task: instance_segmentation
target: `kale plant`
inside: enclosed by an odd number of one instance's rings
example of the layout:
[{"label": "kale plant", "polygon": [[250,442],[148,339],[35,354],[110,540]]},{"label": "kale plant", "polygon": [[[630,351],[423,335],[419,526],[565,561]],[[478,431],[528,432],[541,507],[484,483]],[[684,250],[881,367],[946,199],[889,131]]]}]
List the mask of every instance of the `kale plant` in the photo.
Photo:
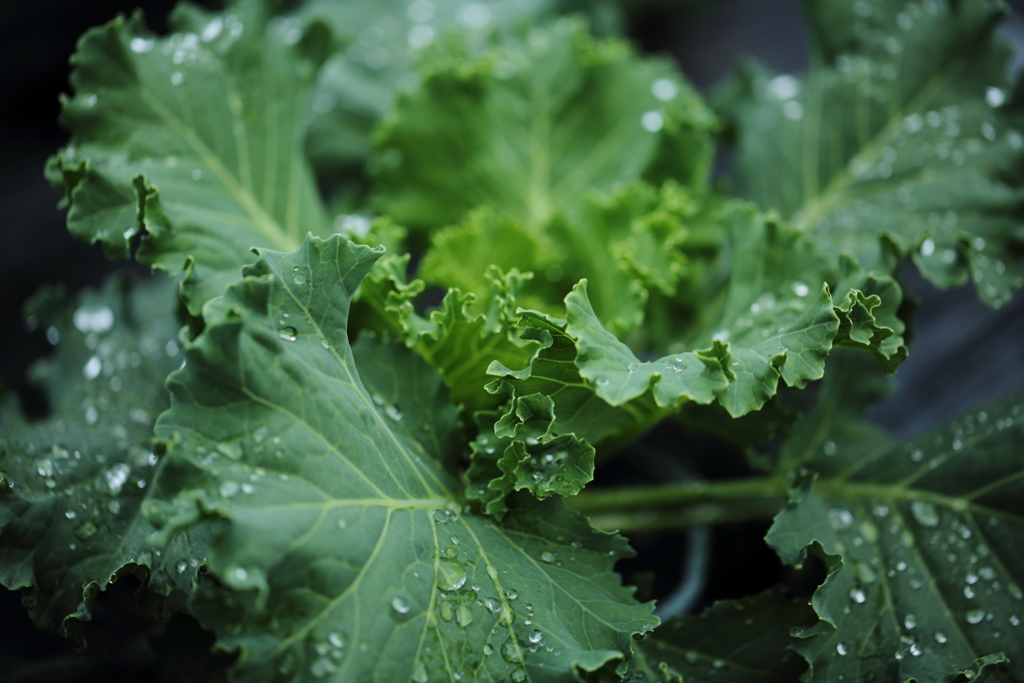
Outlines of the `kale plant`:
[{"label": "kale plant", "polygon": [[[908,355],[908,310],[896,267],[908,261],[939,288],[971,282],[986,305],[1000,307],[1024,281],[1024,95],[1007,74],[1010,51],[995,32],[1006,10],[986,0],[808,0],[812,66],[797,77],[745,62],[706,102],[667,59],[640,56],[624,39],[593,34],[601,13],[574,14],[554,0],[369,2],[237,0],[216,13],[184,3],[172,14],[170,36],[154,35],[138,14],[91,30],[79,41],[62,114],[71,139],[46,165],[74,236],[159,272],[146,281],[116,276],[103,289],[70,299],[46,289],[28,305],[31,321],[48,329],[57,351],[32,370],[53,405],[49,418],[28,421],[9,395],[0,412],[0,583],[20,591],[37,626],[79,639],[98,593],[128,574],[140,579],[139,606],[160,619],[185,611],[214,635],[234,681],[663,681],[1024,681],[1024,395],[1005,397],[910,442],[893,438],[861,418]],[[813,588],[802,594],[795,581],[691,615],[657,617],[613,569],[633,552],[619,532],[646,532],[774,518],[765,540],[787,566],[819,568]],[[598,470],[641,455],[636,441],[656,427],[712,436],[745,452],[757,477],[704,481],[685,477],[685,447],[647,457],[658,483],[586,487]],[[734,150],[729,171],[711,176],[717,148]]]}]

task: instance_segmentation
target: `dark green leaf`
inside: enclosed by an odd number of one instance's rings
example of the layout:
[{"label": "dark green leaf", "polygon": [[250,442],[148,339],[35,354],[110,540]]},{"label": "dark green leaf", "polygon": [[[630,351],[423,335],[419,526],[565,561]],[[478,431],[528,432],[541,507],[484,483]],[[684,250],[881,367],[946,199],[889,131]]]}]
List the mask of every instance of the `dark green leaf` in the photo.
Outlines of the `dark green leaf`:
[{"label": "dark green leaf", "polygon": [[205,552],[205,530],[199,528],[177,535],[167,547],[155,547],[148,538],[155,529],[140,514],[140,505],[149,492],[160,461],[152,449],[153,423],[169,403],[162,384],[168,372],[181,364],[182,356],[175,341],[178,326],[171,314],[174,285],[167,278],[134,286],[127,278],[114,277],[101,292],[83,294],[77,302],[63,302],[59,296],[37,296],[35,320],[48,326],[48,337],[58,345],[55,357],[38,362],[32,372],[49,397],[53,414],[35,423],[22,417],[14,400],[9,397],[0,410],[3,437],[0,442],[0,582],[10,589],[22,589],[32,618],[39,626],[82,635],[75,620],[90,620],[93,597],[123,573],[136,573],[153,592],[168,599],[153,605],[159,612],[182,608]]},{"label": "dark green leaf", "polygon": [[813,67],[804,81],[788,75],[773,76],[755,67],[745,68],[723,96],[723,105],[738,127],[740,172],[745,193],[763,206],[793,216],[797,226],[809,232],[827,253],[850,252],[868,271],[890,272],[894,263],[890,251],[911,256],[928,279],[944,288],[973,279],[984,302],[1000,306],[1024,280],[1020,259],[1024,246],[1024,231],[1017,218],[1024,196],[1019,189],[1006,183],[1006,172],[1019,167],[1024,155],[1024,136],[1012,124],[1023,103],[1009,98],[1008,50],[995,33],[1005,10],[1000,5],[982,0],[907,2],[825,0],[806,3],[810,21]]},{"label": "dark green leaf", "polygon": [[64,101],[63,121],[72,131],[71,143],[49,162],[48,176],[65,195],[70,232],[90,242],[101,242],[110,258],[129,257],[133,240],[142,233],[137,259],[167,272],[189,271],[183,286],[190,312],[197,315],[205,301],[222,293],[225,286],[239,277],[239,267],[250,261],[249,247],[266,246],[288,250],[298,247],[306,233],[330,234],[331,230],[303,149],[309,93],[318,66],[281,21],[268,23],[260,1],[241,1],[224,14],[209,14],[186,4],[174,15],[175,34],[159,39],[144,29],[141,18],[119,19],[85,34],[72,60],[74,97]]},{"label": "dark green leaf", "polygon": [[[227,519],[227,529],[213,541],[208,565],[221,583],[204,585],[192,608],[217,635],[221,647],[240,650],[234,680],[263,682],[295,679],[448,681],[460,673],[462,680],[566,680],[577,666],[588,671],[620,667],[631,654],[630,636],[652,628],[651,605],[637,605],[610,569],[614,560],[630,551],[622,538],[595,531],[557,498],[541,503],[526,494],[516,499],[500,525],[465,508],[449,455],[432,435],[452,434],[456,427],[446,390],[422,368],[388,382],[385,362],[375,359],[366,384],[346,336],[350,298],[380,253],[335,237],[325,241],[313,238],[292,254],[265,251],[243,280],[205,307],[206,330],[186,347],[187,366],[171,376],[172,408],[160,418],[156,433],[172,441],[165,470],[156,484],[165,501],[146,510],[170,532],[210,517]],[[423,362],[394,346],[383,357],[396,359],[391,373]],[[393,394],[378,404],[372,393],[389,384]],[[396,407],[421,405],[409,421]],[[359,354],[382,354],[366,341]]]},{"label": "dark green leaf", "polygon": [[718,602],[700,615],[674,617],[640,642],[637,655],[630,665],[630,673],[652,683],[711,683],[715,681],[741,680],[745,683],[794,683],[806,667],[799,656],[790,650],[790,630],[814,625],[816,618],[809,606],[784,598],[779,591],[773,590],[740,600]]},{"label": "dark green leaf", "polygon": [[[813,470],[836,471],[816,481],[810,476],[792,493],[790,504],[777,517],[767,539],[787,564],[800,564],[809,546],[826,559],[830,574],[815,594],[812,603],[823,621],[801,635],[794,646],[812,663],[813,681],[836,680],[952,680],[961,673],[971,679],[997,666],[1001,680],[1024,681],[1024,626],[1024,554],[1024,463],[1019,446],[1024,435],[1024,412],[1019,394],[965,415],[940,430],[905,444],[878,443],[873,450],[858,449],[856,460],[848,461],[844,443],[834,443],[807,465]],[[845,461],[841,468],[833,467],[832,460]]]}]

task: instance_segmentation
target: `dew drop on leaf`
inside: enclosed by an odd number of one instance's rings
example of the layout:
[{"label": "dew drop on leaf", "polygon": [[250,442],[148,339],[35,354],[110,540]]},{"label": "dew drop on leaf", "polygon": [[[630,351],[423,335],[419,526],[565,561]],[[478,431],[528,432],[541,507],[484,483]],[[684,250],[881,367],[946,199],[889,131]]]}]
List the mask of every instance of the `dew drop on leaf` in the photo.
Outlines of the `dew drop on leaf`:
[{"label": "dew drop on leaf", "polygon": [[935,641],[941,644],[946,643],[948,639],[946,635],[941,631],[937,631],[934,635]]},{"label": "dew drop on leaf", "polygon": [[534,629],[529,635],[529,641],[535,644],[540,642],[543,637],[543,633],[539,630]]},{"label": "dew drop on leaf", "polygon": [[179,560],[175,566],[176,571],[180,574],[184,573],[188,565],[184,560]]},{"label": "dew drop on leaf", "polygon": [[938,526],[939,522],[938,512],[933,504],[921,501],[915,501],[911,506],[911,512],[913,517],[920,525],[931,528]]},{"label": "dew drop on leaf", "polygon": [[846,644],[842,642],[838,642],[836,646],[836,652],[841,656],[848,654],[848,648]]},{"label": "dew drop on leaf", "polygon": [[422,662],[418,662],[414,668],[411,679],[415,683],[425,683],[429,680],[427,671]]},{"label": "dew drop on leaf", "polygon": [[297,329],[291,326],[287,326],[280,329],[279,332],[279,336],[283,339],[287,341],[295,341],[297,338]]},{"label": "dew drop on leaf", "polygon": [[410,608],[408,601],[401,597],[394,597],[390,602],[392,609],[399,614],[405,614],[409,612]]},{"label": "dew drop on leaf", "polygon": [[515,588],[511,588],[506,591],[506,597],[510,600],[516,600],[518,597],[518,592]]},{"label": "dew drop on leaf", "polygon": [[967,611],[965,615],[966,621],[970,624],[977,624],[981,622],[984,618],[985,614],[985,610],[978,608]]},{"label": "dew drop on leaf", "polygon": [[546,563],[554,563],[557,559],[557,555],[550,551],[544,551],[541,555],[541,560]]},{"label": "dew drop on leaf", "polygon": [[474,619],[472,608],[469,604],[460,604],[456,610],[455,615],[455,619],[458,626],[464,628],[472,623]]},{"label": "dew drop on leaf", "polygon": [[831,527],[836,530],[841,530],[849,528],[853,523],[853,516],[849,511],[843,508],[834,508],[828,511],[828,520]]},{"label": "dew drop on leaf", "polygon": [[442,558],[438,559],[437,586],[442,590],[449,591],[458,590],[466,583],[467,577],[464,565],[456,559],[450,558]]},{"label": "dew drop on leaf", "polygon": [[503,644],[501,647],[501,654],[504,660],[511,663],[519,661],[516,644],[511,635]]}]

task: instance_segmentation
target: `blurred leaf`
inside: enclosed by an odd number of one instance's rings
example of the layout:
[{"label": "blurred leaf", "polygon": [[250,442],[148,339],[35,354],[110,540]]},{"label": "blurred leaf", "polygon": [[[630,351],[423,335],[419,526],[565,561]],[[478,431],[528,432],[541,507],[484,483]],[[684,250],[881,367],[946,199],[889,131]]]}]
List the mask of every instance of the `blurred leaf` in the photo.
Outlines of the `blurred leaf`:
[{"label": "blurred leaf", "polygon": [[9,589],[23,589],[24,602],[37,625],[81,637],[80,621],[89,621],[94,597],[124,573],[137,574],[149,590],[163,597],[150,602],[160,616],[181,608],[192,590],[198,564],[204,560],[206,531],[202,526],[176,536],[166,548],[155,547],[148,536],[155,530],[139,513],[161,461],[152,449],[153,423],[169,403],[162,384],[168,372],[181,364],[182,357],[175,341],[178,325],[171,314],[175,285],[166,278],[135,285],[126,277],[112,277],[101,292],[83,294],[77,301],[66,301],[56,292],[42,292],[30,307],[57,346],[56,355],[33,365],[32,374],[45,390],[53,411],[46,419],[31,422],[21,416],[13,396],[0,405],[0,582]]},{"label": "blurred leaf", "polygon": [[1022,101],[1010,98],[1011,84],[1007,81],[1009,51],[996,35],[996,26],[1005,13],[1004,6],[982,0],[931,0],[909,4],[870,0],[827,0],[805,3],[811,28],[812,68],[806,79],[770,74],[755,66],[745,67],[721,93],[720,106],[738,129],[740,185],[749,198],[792,217],[799,228],[813,234],[824,254],[852,253],[867,271],[892,272],[893,254],[912,257],[925,276],[939,287],[951,287],[973,278],[982,301],[998,307],[1024,282],[1024,230],[1018,219],[1024,195],[1006,176],[1024,160],[1024,137],[1018,129]]}]

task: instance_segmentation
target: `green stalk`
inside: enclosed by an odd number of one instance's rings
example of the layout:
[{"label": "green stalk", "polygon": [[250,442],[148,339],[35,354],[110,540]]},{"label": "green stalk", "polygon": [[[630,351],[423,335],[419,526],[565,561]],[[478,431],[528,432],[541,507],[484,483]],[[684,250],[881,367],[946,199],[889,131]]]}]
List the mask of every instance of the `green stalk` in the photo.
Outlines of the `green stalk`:
[{"label": "green stalk", "polygon": [[589,516],[594,526],[607,530],[632,531],[675,529],[698,525],[734,523],[770,519],[786,505],[789,486],[784,476],[773,477],[705,482],[684,482],[653,486],[590,490],[566,500],[570,507]]}]

